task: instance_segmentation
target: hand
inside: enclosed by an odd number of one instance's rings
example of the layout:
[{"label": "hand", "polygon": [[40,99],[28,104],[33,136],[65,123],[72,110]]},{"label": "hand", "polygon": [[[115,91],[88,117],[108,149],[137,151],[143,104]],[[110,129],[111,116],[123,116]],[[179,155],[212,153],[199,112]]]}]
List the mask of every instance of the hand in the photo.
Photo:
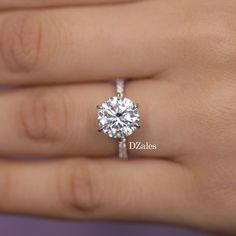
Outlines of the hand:
[{"label": "hand", "polygon": [[[0,83],[6,85],[16,85],[16,89],[3,92],[0,96],[0,150],[1,156],[34,156],[63,157],[47,161],[13,161],[2,159],[0,167],[0,206],[1,212],[83,220],[87,219],[136,220],[182,225],[220,232],[236,232],[236,174],[235,170],[236,160],[236,91],[236,71],[235,67],[236,49],[235,17],[236,1],[204,0],[185,0],[181,1],[155,0],[114,5],[110,5],[34,10],[7,11],[0,14],[1,30],[1,55],[0,66],[1,74]],[[130,137],[130,141],[148,142],[157,145],[158,150],[131,150],[130,154],[138,158],[127,162],[117,161],[111,158],[117,151],[117,146],[115,141],[97,133],[96,115],[96,106],[115,93],[114,86],[108,82],[117,77],[132,78],[126,87],[126,95],[140,104],[142,128]]]}]

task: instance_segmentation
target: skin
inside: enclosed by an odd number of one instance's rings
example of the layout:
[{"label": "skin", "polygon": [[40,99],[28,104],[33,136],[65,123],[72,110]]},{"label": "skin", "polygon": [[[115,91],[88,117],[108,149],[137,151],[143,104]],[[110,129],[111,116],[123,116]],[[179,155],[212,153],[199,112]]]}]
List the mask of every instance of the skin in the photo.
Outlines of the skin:
[{"label": "skin", "polygon": [[[0,59],[0,84],[17,87],[0,93],[0,156],[0,212],[5,213],[82,220],[109,220],[140,221],[182,225],[199,229],[232,234],[236,234],[236,145],[236,68],[235,18],[236,0],[172,0],[134,1],[126,3],[91,1],[97,5],[79,6],[86,1],[12,1],[0,1],[1,54]],[[96,116],[96,106],[115,93],[114,85],[108,82],[117,77],[131,78],[126,87],[126,95],[140,104],[141,128],[128,140],[147,142],[157,145],[157,150],[130,150],[130,154],[138,158],[126,162],[118,161],[111,158],[117,151],[117,142],[97,132]],[[54,157],[50,160],[30,161],[12,160],[8,158],[13,156]],[[72,8],[56,7],[70,3],[76,6]]]}]

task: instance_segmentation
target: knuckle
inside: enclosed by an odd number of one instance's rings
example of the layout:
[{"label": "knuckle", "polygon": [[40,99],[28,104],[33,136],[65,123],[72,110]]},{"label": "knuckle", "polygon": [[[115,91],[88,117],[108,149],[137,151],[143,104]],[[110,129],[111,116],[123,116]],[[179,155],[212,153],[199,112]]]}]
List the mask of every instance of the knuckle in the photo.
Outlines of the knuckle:
[{"label": "knuckle", "polygon": [[[207,60],[206,66],[220,66],[224,68],[227,67],[231,69],[235,69],[236,49],[235,18],[234,14],[231,14],[228,10],[216,8],[214,12],[213,10],[211,13],[200,19],[198,14],[193,16],[185,25],[185,27],[187,30],[184,36],[181,35],[180,41],[177,40],[179,49],[182,50],[181,54],[187,59],[191,58],[190,63],[194,59],[200,60],[202,62],[203,58],[206,62]],[[218,17],[223,14],[224,17]],[[187,17],[189,20],[189,14]],[[201,14],[205,14],[204,12]]]},{"label": "knuckle", "polygon": [[226,30],[226,32],[220,33],[213,39],[213,43],[211,47],[212,48],[211,52],[213,52],[212,55],[217,61],[218,62],[224,66],[231,67],[232,67],[233,64],[235,67],[236,51],[236,47],[235,38],[236,40],[234,33],[229,30]]},{"label": "knuckle", "polygon": [[1,45],[2,59],[8,69],[13,72],[29,72],[36,67],[39,57],[41,49],[42,26],[40,18],[33,15],[29,13],[19,13],[6,17],[3,21],[1,28]]},{"label": "knuckle", "polygon": [[213,123],[215,128],[216,127],[221,128],[219,132],[227,133],[228,133],[228,135],[230,130],[234,130],[235,126],[236,116],[236,109],[234,105],[236,100],[235,87],[236,89],[236,82],[232,80],[226,80],[220,82],[219,86],[217,86],[211,90],[211,93],[205,97],[206,111],[206,118]]},{"label": "knuckle", "polygon": [[[232,219],[234,219],[233,215],[234,209],[232,211],[232,206],[235,206],[235,198],[234,198],[236,191],[234,187],[235,185],[235,176],[233,167],[228,168],[227,174],[225,171],[225,166],[222,165],[221,161],[217,161],[213,166],[214,171],[212,173],[206,181],[205,174],[209,174],[209,170],[202,171],[200,175],[196,173],[196,177],[194,187],[195,185],[194,198],[195,202],[196,200],[197,205],[201,207],[207,214],[211,214],[214,220],[213,222],[217,227],[221,228],[222,226],[226,226],[224,222],[227,222],[229,228],[235,225]],[[227,212],[233,213],[231,214],[225,214]],[[222,178],[217,177],[222,175]]]},{"label": "knuckle", "polygon": [[58,192],[59,198],[63,205],[64,205],[68,208],[76,211],[76,213],[89,214],[96,210],[101,205],[100,192],[100,181],[97,181],[97,176],[93,170],[91,163],[90,163],[84,159],[77,160],[71,160],[65,164],[65,162],[61,165],[58,172],[59,174],[57,178],[58,180]]},{"label": "knuckle", "polygon": [[68,129],[68,116],[69,118],[68,111],[69,113],[68,103],[65,96],[63,92],[58,90],[49,90],[46,89],[42,90],[37,90],[28,96],[25,97],[20,105],[19,109],[21,126],[24,134],[30,139],[34,141],[57,141],[64,137]]},{"label": "knuckle", "polygon": [[209,29],[205,39],[204,42],[205,48],[204,46],[205,54],[206,52],[209,56],[210,61],[215,61],[217,65],[220,65],[228,67],[233,68],[235,67],[236,51],[236,36],[235,31],[232,26],[232,21],[230,16],[229,16],[224,19],[221,19],[215,20],[214,25],[216,25],[216,28],[212,30]]}]

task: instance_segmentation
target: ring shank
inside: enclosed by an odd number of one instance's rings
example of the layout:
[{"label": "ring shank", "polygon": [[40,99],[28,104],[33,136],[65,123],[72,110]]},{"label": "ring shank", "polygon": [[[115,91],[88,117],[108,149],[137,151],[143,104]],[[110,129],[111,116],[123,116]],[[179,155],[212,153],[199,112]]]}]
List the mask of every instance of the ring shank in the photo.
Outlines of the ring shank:
[{"label": "ring shank", "polygon": [[127,160],[128,158],[127,149],[126,140],[125,138],[121,140],[119,140],[119,159],[122,160]]},{"label": "ring shank", "polygon": [[[128,160],[127,146],[126,142],[126,138],[123,138],[119,140],[119,145],[118,143],[119,149],[119,159],[122,160]],[[116,88],[118,97],[123,97],[124,95],[124,90],[125,80],[123,79],[117,79],[116,82]]]}]

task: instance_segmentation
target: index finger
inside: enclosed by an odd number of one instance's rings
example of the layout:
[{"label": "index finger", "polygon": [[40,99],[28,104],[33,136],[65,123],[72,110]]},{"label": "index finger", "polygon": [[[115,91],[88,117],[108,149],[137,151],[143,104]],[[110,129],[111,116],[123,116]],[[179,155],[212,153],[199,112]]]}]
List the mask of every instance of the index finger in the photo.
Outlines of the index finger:
[{"label": "index finger", "polygon": [[52,7],[63,6],[80,5],[99,4],[110,4],[121,3],[137,1],[139,0],[52,0],[26,0],[0,0],[0,9],[8,9],[23,8],[42,7]]}]

